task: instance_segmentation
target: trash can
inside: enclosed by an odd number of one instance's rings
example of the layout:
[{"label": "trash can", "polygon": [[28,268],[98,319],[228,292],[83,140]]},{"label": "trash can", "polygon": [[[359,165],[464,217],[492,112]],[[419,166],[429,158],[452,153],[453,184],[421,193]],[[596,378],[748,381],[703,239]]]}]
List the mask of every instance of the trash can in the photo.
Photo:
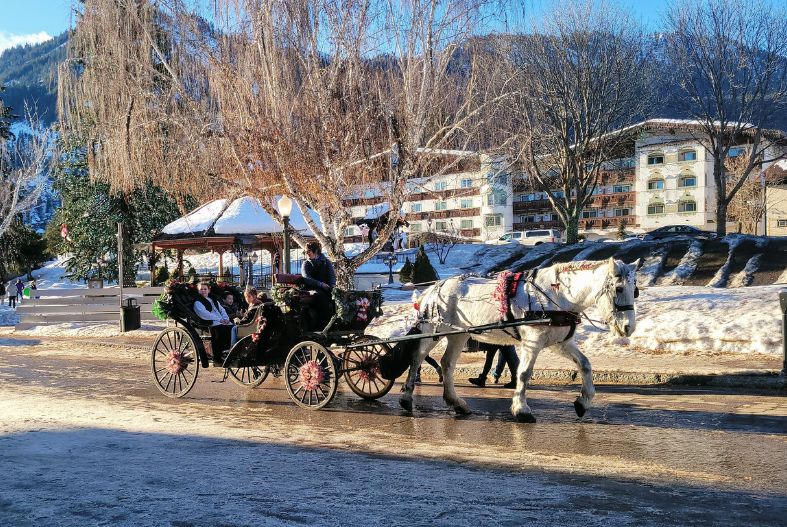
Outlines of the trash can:
[{"label": "trash can", "polygon": [[120,331],[125,332],[140,329],[141,325],[141,316],[140,307],[137,303],[136,299],[132,298],[126,299],[126,305],[121,306]]}]

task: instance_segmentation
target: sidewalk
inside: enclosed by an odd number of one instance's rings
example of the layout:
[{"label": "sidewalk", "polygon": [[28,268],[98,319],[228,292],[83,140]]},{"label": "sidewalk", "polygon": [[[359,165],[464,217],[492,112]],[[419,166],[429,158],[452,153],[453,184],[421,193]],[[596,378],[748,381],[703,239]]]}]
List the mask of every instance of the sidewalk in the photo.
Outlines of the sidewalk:
[{"label": "sidewalk", "polygon": [[[635,354],[628,352],[624,355],[612,355],[607,351],[601,353],[586,352],[592,366],[594,382],[600,384],[660,384],[741,387],[771,389],[787,389],[787,379],[779,376],[782,365],[782,358],[760,355],[724,355],[708,356]],[[538,357],[533,376],[534,383],[562,383],[581,382],[578,373],[571,361],[552,352],[544,351]],[[468,378],[477,376],[483,366],[484,353],[465,353],[460,358],[456,373],[456,379],[460,384],[466,383]],[[422,369],[422,377],[432,380],[437,378],[435,371],[425,364]],[[506,369],[501,380],[507,382],[510,376]],[[439,361],[442,353],[436,353],[432,356]],[[491,373],[487,381],[492,382]]]}]

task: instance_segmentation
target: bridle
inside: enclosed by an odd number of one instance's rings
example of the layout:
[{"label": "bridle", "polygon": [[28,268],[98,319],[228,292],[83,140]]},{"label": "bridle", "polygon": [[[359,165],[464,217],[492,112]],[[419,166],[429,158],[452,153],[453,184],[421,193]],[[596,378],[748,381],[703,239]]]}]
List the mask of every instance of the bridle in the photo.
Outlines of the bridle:
[{"label": "bridle", "polygon": [[[617,301],[618,292],[614,280],[618,276],[610,276],[608,275],[603,286],[596,297],[596,302],[603,296],[608,295],[612,300],[612,310],[604,323],[609,325],[614,316],[617,314],[635,310],[635,306],[632,304],[618,304]],[[634,299],[638,298],[639,294],[638,286],[634,285]]]}]

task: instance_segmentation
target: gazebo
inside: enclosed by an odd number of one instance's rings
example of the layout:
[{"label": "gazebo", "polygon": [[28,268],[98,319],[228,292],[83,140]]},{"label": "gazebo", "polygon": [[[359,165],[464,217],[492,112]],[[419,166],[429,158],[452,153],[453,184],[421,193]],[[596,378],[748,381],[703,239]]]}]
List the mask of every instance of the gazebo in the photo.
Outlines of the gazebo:
[{"label": "gazebo", "polygon": [[[227,281],[235,281],[225,273],[223,254],[231,251],[238,259],[240,275],[237,283],[244,284],[248,283],[247,274],[244,268],[245,256],[259,250],[268,251],[271,256],[272,268],[267,275],[261,277],[263,285],[268,284],[271,274],[278,271],[278,262],[282,262],[283,234],[283,226],[265,211],[257,199],[249,196],[244,196],[233,200],[219,199],[205,204],[164,227],[152,240],[150,254],[154,255],[157,250],[176,250],[179,274],[183,276],[183,253],[187,250],[202,252],[215,252],[219,254],[218,277]],[[296,231],[308,237],[312,233],[298,207],[293,207],[290,217],[290,232]],[[309,211],[316,224],[320,225],[318,216],[313,211]],[[274,202],[273,207],[278,210],[277,206]]]}]

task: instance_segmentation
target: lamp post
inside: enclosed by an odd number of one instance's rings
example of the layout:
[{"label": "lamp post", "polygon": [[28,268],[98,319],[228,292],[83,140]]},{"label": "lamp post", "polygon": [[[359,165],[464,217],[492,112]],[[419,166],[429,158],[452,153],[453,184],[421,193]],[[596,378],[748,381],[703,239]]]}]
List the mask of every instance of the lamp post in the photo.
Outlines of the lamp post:
[{"label": "lamp post", "polygon": [[254,286],[253,278],[254,266],[257,262],[259,258],[259,256],[255,253],[257,252],[252,252],[250,256],[249,257],[250,269],[248,285],[253,286]]},{"label": "lamp post", "polygon": [[292,200],[287,195],[283,195],[278,201],[278,210],[283,219],[284,253],[284,272],[291,275],[290,247],[289,232],[289,220],[292,209]]},{"label": "lamp post", "polygon": [[392,271],[393,265],[395,265],[398,261],[397,257],[393,254],[391,254],[384,260],[387,265],[388,265],[389,269],[388,285],[389,284],[393,284],[394,282]]}]

